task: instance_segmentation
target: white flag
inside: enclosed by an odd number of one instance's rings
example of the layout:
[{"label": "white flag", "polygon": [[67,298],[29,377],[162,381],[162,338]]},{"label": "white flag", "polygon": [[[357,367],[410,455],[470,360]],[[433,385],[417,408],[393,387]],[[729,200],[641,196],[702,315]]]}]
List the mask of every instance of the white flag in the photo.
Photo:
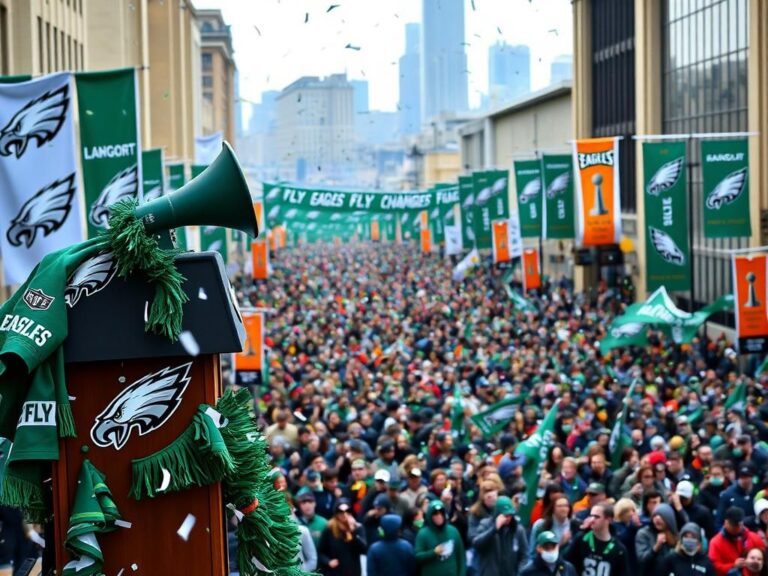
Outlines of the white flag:
[{"label": "white flag", "polygon": [[513,258],[522,256],[523,250],[523,245],[519,217],[518,212],[512,212],[508,220],[508,243],[510,256]]},{"label": "white flag", "polygon": [[467,256],[458,263],[454,269],[452,277],[454,281],[461,281],[465,276],[467,271],[476,266],[480,263],[480,258],[478,250],[475,248],[467,254]]},{"label": "white flag", "polygon": [[461,227],[458,225],[444,225],[445,249],[445,257],[462,253],[463,248],[463,244],[461,231]]},{"label": "white flag", "polygon": [[221,151],[223,142],[223,135],[220,130],[212,134],[204,136],[199,136],[195,138],[195,164],[202,165],[209,165],[214,161]]},{"label": "white flag", "polygon": [[0,243],[7,284],[22,284],[38,262],[46,255],[83,240],[75,147],[73,87],[70,73],[60,73],[21,83],[0,85]]}]

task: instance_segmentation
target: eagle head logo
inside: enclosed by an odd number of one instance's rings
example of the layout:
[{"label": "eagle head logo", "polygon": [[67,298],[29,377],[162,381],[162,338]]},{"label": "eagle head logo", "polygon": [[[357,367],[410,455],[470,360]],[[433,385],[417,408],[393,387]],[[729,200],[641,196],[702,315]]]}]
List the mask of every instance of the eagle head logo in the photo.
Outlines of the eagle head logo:
[{"label": "eagle head logo", "polygon": [[83,296],[88,297],[105,288],[113,278],[117,270],[117,263],[112,252],[103,252],[85,261],[72,273],[64,294],[66,304],[72,309]]},{"label": "eagle head logo", "polygon": [[666,163],[659,168],[648,183],[647,188],[648,194],[656,196],[673,188],[677,182],[682,172],[684,161],[684,156]]},{"label": "eagle head logo", "polygon": [[705,202],[708,209],[713,210],[718,210],[723,206],[729,205],[735,201],[740,197],[746,186],[748,168],[744,167],[729,174],[719,182],[715,188],[708,195]]},{"label": "eagle head logo", "polygon": [[190,381],[189,373],[192,362],[175,367],[166,367],[157,372],[145,376],[125,389],[95,418],[95,422],[91,430],[91,438],[96,445],[105,448],[111,446],[118,450],[125,446],[135,428],[141,437],[158,429],[171,417],[182,401],[182,396]]},{"label": "eagle head logo", "polygon": [[570,172],[564,172],[553,179],[553,180],[548,186],[546,192],[547,199],[553,199],[563,192],[568,188],[570,181]]},{"label": "eagle head logo", "polygon": [[685,255],[672,238],[665,232],[659,229],[649,226],[649,232],[651,243],[654,248],[662,259],[668,263],[680,266],[684,266],[686,259]]},{"label": "eagle head logo", "polygon": [[11,222],[6,234],[7,239],[11,245],[18,247],[24,244],[28,249],[33,245],[40,232],[43,236],[47,236],[59,229],[65,222],[71,210],[74,195],[76,191],[75,174],[74,173],[63,179],[57,180],[40,190],[23,204],[19,212]]},{"label": "eagle head logo", "polygon": [[25,153],[31,140],[35,141],[38,148],[51,141],[57,135],[65,120],[69,102],[68,93],[70,87],[66,84],[58,89],[48,92],[29,102],[17,112],[0,132],[0,155],[5,156],[15,155],[18,159]]},{"label": "eagle head logo", "polygon": [[522,191],[519,196],[519,203],[525,204],[534,199],[538,196],[541,190],[541,182],[539,177],[528,182],[524,187]]},{"label": "eagle head logo", "polygon": [[138,174],[137,165],[133,165],[117,173],[109,182],[102,191],[97,199],[91,206],[89,214],[89,221],[93,226],[106,228],[111,214],[111,206],[117,202],[125,199],[136,198],[138,193]]}]

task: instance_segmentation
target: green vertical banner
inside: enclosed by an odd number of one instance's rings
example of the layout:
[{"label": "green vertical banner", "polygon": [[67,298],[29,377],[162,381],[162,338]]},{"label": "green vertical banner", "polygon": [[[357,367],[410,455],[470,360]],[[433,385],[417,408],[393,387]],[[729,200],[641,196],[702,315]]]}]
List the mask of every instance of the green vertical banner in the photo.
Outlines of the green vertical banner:
[{"label": "green vertical banner", "polygon": [[463,246],[465,250],[471,250],[475,243],[475,237],[473,221],[474,209],[474,180],[472,176],[461,176],[458,178],[459,184],[459,198],[461,210],[461,229]]},{"label": "green vertical banner", "polygon": [[208,166],[209,165],[193,164],[191,166],[191,179],[193,179],[200,175]]},{"label": "green vertical banner", "polygon": [[701,140],[701,153],[704,207],[704,234],[706,238],[746,237],[751,235],[749,185],[748,138],[726,140]]},{"label": "green vertical banner", "polygon": [[644,191],[646,270],[646,287],[650,293],[663,285],[668,291],[687,291],[691,289],[687,178],[686,174],[687,150],[685,142],[643,142]]},{"label": "green vertical banner", "polygon": [[396,216],[392,214],[386,214],[380,218],[380,233],[382,237],[382,241],[391,243],[396,240]]},{"label": "green vertical banner", "polygon": [[543,155],[541,163],[541,170],[542,186],[544,190],[544,207],[542,216],[544,224],[544,239],[571,239],[575,238],[573,160],[571,155]]},{"label": "green vertical banner", "polygon": [[225,264],[227,263],[228,254],[227,243],[228,237],[226,228],[213,226],[202,226],[200,235],[201,251],[218,251],[221,255]]},{"label": "green vertical banner", "polygon": [[522,238],[539,238],[541,234],[542,215],[541,194],[542,183],[541,178],[541,162],[537,160],[530,160],[526,161],[514,161],[515,182],[521,233]]},{"label": "green vertical banner", "polygon": [[164,191],[163,164],[163,155],[161,147],[155,149],[143,150],[141,154],[142,160],[142,179],[143,201],[146,202],[156,199],[163,195]]},{"label": "green vertical banner", "polygon": [[492,246],[492,226],[491,207],[489,203],[491,192],[491,175],[489,171],[481,171],[473,174],[474,197],[473,210],[473,227],[475,239],[475,247],[479,249],[490,249]]},{"label": "green vertical banner", "polygon": [[[168,174],[168,182],[169,192],[179,189],[185,184],[185,166],[183,162],[179,162],[180,163],[167,164]],[[176,229],[176,237],[177,247],[183,251],[188,251],[188,246],[186,226],[180,228]]]},{"label": "green vertical banner", "polygon": [[[487,202],[490,207],[490,213],[491,221],[502,219],[508,219],[510,215],[509,204],[509,173],[505,170],[492,170],[488,172],[489,176],[489,197]],[[487,201],[482,195],[479,199],[481,204]]]},{"label": "green vertical banner", "polygon": [[[431,208],[428,215],[429,221],[429,225],[432,235],[431,239],[433,244],[438,245],[444,241],[444,222],[442,216],[442,207],[433,202],[432,204],[433,208]],[[438,190],[446,186],[445,184],[437,184],[435,187],[430,189],[429,191],[432,196],[436,197]]]},{"label": "green vertical banner", "polygon": [[134,68],[100,72],[79,73],[75,75],[77,93],[83,182],[85,193],[88,236],[92,237],[107,226],[111,204],[126,199],[141,199],[142,170],[136,73]]}]

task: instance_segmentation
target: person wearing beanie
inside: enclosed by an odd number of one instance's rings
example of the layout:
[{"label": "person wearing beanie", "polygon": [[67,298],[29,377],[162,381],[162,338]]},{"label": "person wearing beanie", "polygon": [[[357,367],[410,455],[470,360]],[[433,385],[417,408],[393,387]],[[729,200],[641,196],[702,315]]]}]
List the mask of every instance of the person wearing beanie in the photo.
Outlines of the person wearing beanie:
[{"label": "person wearing beanie", "polygon": [[765,549],[765,544],[759,535],[751,531],[744,526],[744,511],[739,506],[732,506],[727,509],[724,515],[723,527],[710,543],[708,554],[714,566],[716,576],[726,576],[731,569],[736,568],[740,569],[744,567],[746,554],[753,548]]},{"label": "person wearing beanie", "polygon": [[753,512],[753,499],[755,490],[754,483],[754,477],[758,474],[754,465],[748,462],[744,462],[737,467],[736,482],[727,489],[723,491],[720,495],[716,518],[715,517],[716,528],[719,529],[723,526],[724,518],[724,514],[727,509],[735,506],[741,508],[745,516]]},{"label": "person wearing beanie", "polygon": [[386,493],[380,493],[375,498],[372,506],[363,519],[363,523],[365,530],[366,540],[369,546],[379,540],[380,536],[379,530],[381,519],[386,515],[390,513],[392,505],[391,501]]},{"label": "person wearing beanie", "polygon": [[661,574],[660,570],[668,555],[674,552],[679,540],[678,525],[673,508],[667,504],[658,504],[651,514],[651,523],[640,530],[637,535],[635,546],[641,574]]},{"label": "person wearing beanie", "polygon": [[755,499],[754,506],[754,516],[747,517],[745,520],[745,526],[751,530],[760,534],[765,538],[768,533],[768,499],[764,498]]},{"label": "person wearing beanie", "polygon": [[401,518],[394,514],[386,514],[381,519],[380,525],[381,537],[379,541],[370,546],[367,555],[367,576],[388,576],[392,575],[415,576],[416,572],[416,561],[412,545],[401,537],[399,533],[402,523]]},{"label": "person wearing beanie", "polygon": [[528,548],[525,530],[517,521],[513,504],[510,498],[506,496],[500,496],[497,500],[493,516],[482,520],[472,541],[472,545],[476,551],[479,576],[517,576],[528,561],[527,556]]},{"label": "person wearing beanie", "polygon": [[680,532],[680,539],[673,553],[667,556],[661,567],[661,574],[672,574],[676,576],[715,576],[714,566],[703,550],[702,541],[702,529],[697,523],[689,522],[683,526]]},{"label": "person wearing beanie", "polygon": [[458,530],[449,524],[444,504],[439,500],[434,500],[429,504],[422,528],[417,531],[415,545],[415,553],[421,576],[466,576],[466,556],[464,546]]},{"label": "person wearing beanie", "polygon": [[677,484],[675,492],[675,508],[678,501],[682,510],[687,516],[690,522],[697,524],[704,532],[707,539],[711,539],[715,535],[714,520],[712,511],[698,503],[693,483],[687,480],[683,480]]}]

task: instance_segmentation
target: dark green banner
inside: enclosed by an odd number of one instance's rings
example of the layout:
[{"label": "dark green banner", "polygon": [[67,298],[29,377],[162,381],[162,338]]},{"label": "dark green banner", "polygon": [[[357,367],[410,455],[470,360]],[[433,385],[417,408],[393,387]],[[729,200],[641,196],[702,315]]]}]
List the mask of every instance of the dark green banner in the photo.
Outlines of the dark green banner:
[{"label": "dark green banner", "polygon": [[645,248],[646,252],[646,288],[650,292],[664,285],[668,291],[687,291],[691,288],[688,209],[688,195],[686,171],[687,151],[685,142],[643,142],[644,197],[646,234]]},{"label": "dark green banner", "polygon": [[185,183],[185,167],[184,163],[167,164],[168,172],[168,179],[169,187],[171,191],[181,188]]},{"label": "dark green banner", "polygon": [[748,143],[746,138],[727,140],[702,140],[701,144],[702,174],[703,184],[704,236],[709,238],[745,237],[751,235],[750,217]]},{"label": "dark green banner", "polygon": [[446,221],[453,212],[454,205],[459,202],[459,190],[457,184],[443,183],[438,183],[432,192],[434,196],[434,202],[436,206],[430,213],[430,224],[433,234],[432,243],[441,243],[445,240],[444,231]]},{"label": "dark green banner", "polygon": [[[508,219],[510,214],[509,209],[509,172],[505,170],[488,170],[490,187],[489,192],[490,197],[487,201],[490,207],[490,216],[492,221],[503,219]],[[486,202],[485,198],[481,195],[478,199],[481,205]]]},{"label": "dark green banner", "polygon": [[482,171],[473,173],[474,194],[473,215],[473,221],[475,240],[475,247],[479,249],[490,249],[492,246],[492,224],[491,207],[488,201],[490,199],[491,173],[488,171]]},{"label": "dark green banner", "polygon": [[201,251],[219,251],[225,264],[227,263],[228,253],[228,248],[227,244],[228,238],[226,228],[211,226],[201,226],[200,232]]},{"label": "dark green banner", "polygon": [[101,72],[79,73],[75,75],[77,89],[83,181],[86,201],[86,215],[88,223],[88,236],[92,237],[106,227],[110,214],[110,206],[116,202],[129,198],[138,199],[140,187],[142,182],[136,76],[135,68]]},{"label": "dark green banner", "polygon": [[469,250],[475,245],[475,236],[473,220],[474,210],[474,181],[473,176],[461,176],[458,178],[459,184],[459,195],[461,210],[461,229],[463,246],[465,250]]},{"label": "dark green banner", "polygon": [[193,179],[200,175],[208,166],[209,165],[194,164],[192,165],[191,166],[191,178]]},{"label": "dark green banner", "polygon": [[526,161],[514,161],[514,168],[517,198],[521,232],[522,238],[539,238],[541,234],[542,215],[541,196],[541,162],[537,160],[530,160]]},{"label": "dark green banner", "polygon": [[573,159],[571,155],[543,155],[541,163],[542,175],[542,184],[544,191],[544,209],[543,214],[545,239],[571,239],[575,238]]},{"label": "dark green banner", "polygon": [[158,198],[163,195],[164,191],[163,168],[163,158],[162,149],[156,148],[142,151],[142,184],[144,203]]}]

